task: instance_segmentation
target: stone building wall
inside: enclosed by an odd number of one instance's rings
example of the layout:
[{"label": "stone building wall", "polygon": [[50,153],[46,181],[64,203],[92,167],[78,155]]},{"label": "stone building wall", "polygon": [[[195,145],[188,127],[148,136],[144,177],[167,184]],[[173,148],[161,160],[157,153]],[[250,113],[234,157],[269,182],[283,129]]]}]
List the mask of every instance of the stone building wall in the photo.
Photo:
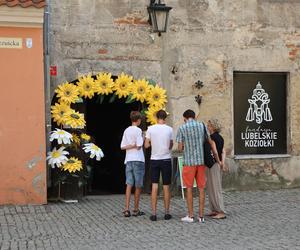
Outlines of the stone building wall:
[{"label": "stone building wall", "polygon": [[[300,91],[300,1],[290,0],[165,0],[166,4],[173,7],[167,32],[161,36],[151,33],[146,6],[150,4],[148,0],[50,0],[50,25],[51,65],[57,65],[58,71],[57,77],[51,79],[52,95],[55,87],[61,82],[74,80],[79,73],[107,71],[117,75],[123,71],[132,75],[136,78],[145,77],[154,79],[168,90],[168,109],[171,113],[170,122],[176,130],[182,122],[182,114],[185,109],[191,108],[199,112],[199,119],[206,121],[213,116],[223,121],[223,131],[227,152],[227,163],[230,167],[230,173],[226,174],[224,181],[227,188],[240,189],[300,186],[300,107],[299,103]],[[284,158],[254,159],[238,160],[234,158],[233,143],[233,71],[270,71],[289,72],[288,93],[288,153],[292,156]],[[192,86],[198,80],[203,81],[204,86],[200,91]],[[193,98],[199,94],[204,97],[200,108]]]}]

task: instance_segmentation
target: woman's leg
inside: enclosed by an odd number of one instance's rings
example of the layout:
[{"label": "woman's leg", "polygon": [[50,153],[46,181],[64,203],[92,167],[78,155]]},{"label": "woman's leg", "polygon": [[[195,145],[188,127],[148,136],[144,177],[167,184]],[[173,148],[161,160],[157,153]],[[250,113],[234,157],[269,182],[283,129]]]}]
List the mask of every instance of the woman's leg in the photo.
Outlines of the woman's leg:
[{"label": "woman's leg", "polygon": [[213,186],[213,182],[212,177],[213,179],[212,172],[212,168],[214,168],[214,166],[211,168],[207,168],[207,178],[206,189],[208,194],[209,206],[209,207],[211,211],[209,215],[212,216],[216,215],[217,213],[214,206],[215,202],[214,193],[213,195],[214,190]]},{"label": "woman's leg", "polygon": [[210,206],[211,210],[219,213],[223,213],[224,211],[224,207],[222,191],[222,180],[221,171],[222,171],[219,165],[217,163],[213,165],[213,167],[208,170],[208,178],[210,179],[210,183],[211,184],[207,185],[208,189],[208,194]]}]

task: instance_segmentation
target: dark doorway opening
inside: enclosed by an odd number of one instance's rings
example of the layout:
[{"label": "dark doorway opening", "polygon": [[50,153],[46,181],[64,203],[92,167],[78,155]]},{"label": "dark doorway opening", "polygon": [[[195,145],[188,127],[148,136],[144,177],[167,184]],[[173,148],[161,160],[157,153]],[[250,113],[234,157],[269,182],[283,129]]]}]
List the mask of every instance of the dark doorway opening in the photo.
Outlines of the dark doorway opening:
[{"label": "dark doorway opening", "polygon": [[131,111],[136,110],[141,110],[141,103],[135,102],[128,104],[125,103],[125,99],[120,99],[116,98],[113,103],[109,103],[110,96],[107,96],[101,104],[99,97],[95,97],[91,100],[87,100],[86,107],[86,115],[87,133],[92,136],[96,143],[103,151],[105,156],[101,160],[100,162],[93,160],[89,161],[92,166],[93,172],[92,177],[91,194],[119,194],[125,192],[125,168],[124,164],[125,152],[120,150],[120,144],[124,130],[131,124],[129,116]]}]

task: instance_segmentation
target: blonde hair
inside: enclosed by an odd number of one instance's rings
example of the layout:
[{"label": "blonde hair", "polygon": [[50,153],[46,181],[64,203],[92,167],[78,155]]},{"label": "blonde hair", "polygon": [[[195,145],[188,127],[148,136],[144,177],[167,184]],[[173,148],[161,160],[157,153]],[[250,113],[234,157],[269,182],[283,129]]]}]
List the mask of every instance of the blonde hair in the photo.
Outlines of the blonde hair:
[{"label": "blonde hair", "polygon": [[218,120],[219,119],[213,118],[209,120],[209,122],[213,128],[216,132],[220,132],[222,128]]}]

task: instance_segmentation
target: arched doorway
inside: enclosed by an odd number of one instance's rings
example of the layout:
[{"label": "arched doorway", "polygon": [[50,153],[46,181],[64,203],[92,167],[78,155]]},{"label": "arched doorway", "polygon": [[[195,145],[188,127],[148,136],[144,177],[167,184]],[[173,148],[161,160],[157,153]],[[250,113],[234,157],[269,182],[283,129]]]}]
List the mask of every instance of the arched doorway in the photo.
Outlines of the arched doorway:
[{"label": "arched doorway", "polygon": [[140,110],[140,102],[135,102],[128,104],[127,105],[123,99],[118,99],[111,103],[109,101],[109,96],[100,104],[97,97],[86,101],[86,112],[85,110],[86,127],[87,133],[92,136],[96,144],[101,146],[104,153],[105,151],[105,156],[100,162],[92,161],[91,164],[93,169],[91,190],[90,194],[113,194],[124,193],[125,189],[125,168],[124,164],[125,152],[120,149],[120,144],[124,130],[130,125],[130,120],[129,115],[132,110]]},{"label": "arched doorway", "polygon": [[[124,193],[125,185],[124,153],[120,149],[120,144],[123,132],[130,124],[129,116],[130,111],[137,110],[146,115],[141,130],[146,130],[147,125],[156,123],[155,113],[160,109],[164,108],[167,100],[165,90],[151,80],[137,79],[123,73],[117,76],[113,76],[109,73],[98,73],[100,74],[82,76],[71,82],[62,83],[56,88],[51,107],[51,114],[53,125],[50,141],[55,141],[49,154],[49,161],[57,163],[51,165],[57,174],[57,179],[53,178],[54,185],[69,185],[72,192],[76,187],[81,190],[73,192],[80,194],[91,182],[91,188],[94,189],[94,194],[101,194]],[[146,160],[145,186],[147,191],[149,176],[148,165]],[[91,167],[94,171],[92,180],[91,178]],[[102,149],[105,155],[99,163],[102,156]],[[149,153],[146,151],[146,159]]]}]

